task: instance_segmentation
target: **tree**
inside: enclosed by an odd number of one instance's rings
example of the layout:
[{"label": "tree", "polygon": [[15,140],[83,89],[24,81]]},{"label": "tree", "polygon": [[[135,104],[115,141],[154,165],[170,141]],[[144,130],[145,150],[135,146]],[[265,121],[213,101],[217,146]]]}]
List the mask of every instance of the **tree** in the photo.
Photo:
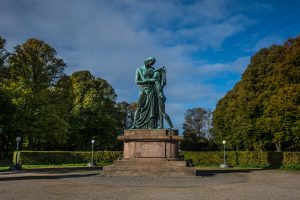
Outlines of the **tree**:
[{"label": "tree", "polygon": [[[8,68],[10,76],[6,83],[6,88],[12,95],[12,102],[17,107],[18,111],[14,118],[15,123],[12,129],[14,132],[19,133],[23,136],[25,145],[27,143],[29,149],[39,149],[45,142],[40,136],[49,130],[56,131],[60,131],[57,135],[67,134],[66,128],[57,129],[58,125],[67,124],[63,119],[52,121],[60,116],[59,111],[56,107],[59,103],[55,101],[55,88],[59,79],[64,75],[63,71],[66,66],[62,59],[57,58],[55,49],[43,41],[36,39],[29,39],[24,44],[15,46],[13,53],[9,56]],[[49,126],[41,126],[40,120],[42,120]],[[39,124],[38,127],[33,124]],[[47,111],[45,114],[45,108]]]},{"label": "tree", "polygon": [[184,125],[183,123],[184,135],[184,139],[182,143],[182,148],[185,150],[206,150],[211,148],[211,145],[209,140],[210,136],[211,122],[211,111],[210,109],[198,108],[194,108],[192,109],[188,109],[185,114]]},{"label": "tree", "polygon": [[5,155],[7,156],[9,151],[9,143],[10,137],[9,130],[9,125],[13,116],[15,111],[15,107],[14,106],[11,102],[11,97],[7,90],[6,91],[5,84],[6,80],[9,78],[7,68],[7,58],[9,54],[5,48],[6,40],[0,36],[0,158]]},{"label": "tree", "polygon": [[300,36],[296,38],[288,40],[284,45],[274,45],[268,48],[261,49],[258,53],[251,58],[251,61],[243,75],[241,80],[219,101],[213,115],[213,125],[216,142],[224,139],[228,140],[229,148],[236,148],[248,150],[274,150],[278,151],[287,150],[299,150],[300,146],[299,136],[299,124],[300,114],[299,110],[300,104],[299,98],[300,92]]},{"label": "tree", "polygon": [[11,138],[9,125],[10,127],[11,122],[16,110],[14,105],[11,103],[11,99],[3,88],[0,87],[0,158],[5,155],[7,156],[9,152],[9,142]]},{"label": "tree", "polygon": [[73,146],[78,149],[86,149],[90,147],[90,142],[92,138],[96,138],[96,145],[100,147],[102,150],[112,148],[116,144],[117,140],[116,140],[118,129],[121,126],[120,113],[115,101],[117,96],[116,95],[113,88],[103,79],[93,77],[89,71],[74,72],[71,77],[73,98],[72,120],[71,124],[73,137]]},{"label": "tree", "polygon": [[35,94],[42,90],[50,87],[55,85],[58,80],[64,75],[63,71],[66,66],[62,59],[57,58],[55,49],[50,46],[43,41],[36,39],[28,39],[24,44],[16,46],[9,60],[10,71],[12,75],[16,81],[20,81],[24,86],[29,88],[33,94]]},{"label": "tree", "polygon": [[96,147],[103,150],[112,148],[117,142],[116,137],[125,127],[130,125],[130,117],[133,107],[125,102],[116,104],[117,95],[111,85],[105,80],[100,78],[96,78],[88,71],[84,71],[76,72],[69,76],[64,75],[63,71],[66,66],[63,60],[57,57],[55,49],[41,40],[35,39],[29,39],[23,44],[15,46],[13,53],[8,54],[4,47],[6,41],[0,37],[0,130],[0,152],[8,152],[14,150],[15,136],[22,136],[22,148],[32,150],[85,150],[90,148],[90,142],[92,138],[96,139]]},{"label": "tree", "polygon": [[5,66],[6,60],[8,56],[8,53],[6,49],[5,48],[6,40],[0,36],[0,69],[1,69]]}]

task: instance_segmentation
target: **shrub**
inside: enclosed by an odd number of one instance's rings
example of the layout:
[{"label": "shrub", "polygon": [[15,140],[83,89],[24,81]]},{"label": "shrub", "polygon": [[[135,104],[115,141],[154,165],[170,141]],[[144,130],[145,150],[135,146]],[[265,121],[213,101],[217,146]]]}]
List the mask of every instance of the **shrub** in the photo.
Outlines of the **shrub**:
[{"label": "shrub", "polygon": [[[226,151],[226,161],[230,166],[251,167],[271,167],[289,169],[300,169],[300,152],[268,152],[246,151]],[[71,151],[19,151],[19,155],[18,162],[24,165],[37,165],[60,164],[75,164],[86,163],[90,162],[91,158],[91,152]],[[195,165],[217,166],[223,162],[223,152],[219,151],[210,152],[192,151],[183,151],[181,157],[182,155],[185,161],[191,159]],[[94,154],[94,161],[98,163],[111,163],[124,155],[122,151],[95,151]],[[14,154],[13,162],[15,162],[16,152]]]},{"label": "shrub", "polygon": [[[91,159],[91,152],[86,152],[66,151],[19,151],[18,162],[19,162],[24,165],[55,164],[71,164],[88,163]],[[123,155],[123,152],[119,151],[97,151],[95,152],[94,153],[94,161],[98,163],[110,163],[117,159]],[[13,162],[15,162],[15,158],[16,154],[15,152],[14,155]]]},{"label": "shrub", "polygon": [[282,164],[286,165],[291,164],[296,164],[300,165],[300,152],[283,152],[283,160]]},{"label": "shrub", "polygon": [[[268,152],[246,151],[226,151],[226,163],[232,166],[250,167],[248,166],[255,167],[279,167],[281,166],[285,168],[298,168],[300,164],[300,152]],[[223,152],[200,152],[184,151],[183,154],[185,160],[190,159],[197,165],[208,165],[215,166],[220,164],[224,162],[223,159]]]}]

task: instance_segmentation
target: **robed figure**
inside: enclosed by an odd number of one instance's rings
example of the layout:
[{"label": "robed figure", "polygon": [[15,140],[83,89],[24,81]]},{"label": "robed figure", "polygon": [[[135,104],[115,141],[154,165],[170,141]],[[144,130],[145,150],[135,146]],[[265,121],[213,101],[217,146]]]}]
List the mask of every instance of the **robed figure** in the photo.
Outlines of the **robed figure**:
[{"label": "robed figure", "polygon": [[138,129],[158,129],[156,128],[162,129],[164,128],[163,123],[163,119],[167,119],[166,120],[168,124],[171,129],[173,126],[169,117],[165,112],[165,101],[166,99],[163,92],[163,89],[166,84],[166,72],[165,67],[155,70],[153,66],[156,61],[154,57],[149,57],[144,61],[144,65],[140,67],[136,70],[135,82],[139,87],[140,89],[138,102],[137,109],[135,113],[133,127],[131,128]]}]

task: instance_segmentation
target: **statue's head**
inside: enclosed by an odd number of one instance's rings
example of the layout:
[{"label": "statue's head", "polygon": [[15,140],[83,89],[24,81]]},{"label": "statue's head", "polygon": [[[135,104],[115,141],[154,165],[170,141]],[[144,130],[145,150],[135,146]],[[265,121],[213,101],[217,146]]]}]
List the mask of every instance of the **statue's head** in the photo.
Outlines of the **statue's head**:
[{"label": "statue's head", "polygon": [[144,64],[145,62],[145,66],[149,67],[153,65],[153,63],[154,65],[156,61],[154,57],[147,57],[149,58],[145,59]]}]

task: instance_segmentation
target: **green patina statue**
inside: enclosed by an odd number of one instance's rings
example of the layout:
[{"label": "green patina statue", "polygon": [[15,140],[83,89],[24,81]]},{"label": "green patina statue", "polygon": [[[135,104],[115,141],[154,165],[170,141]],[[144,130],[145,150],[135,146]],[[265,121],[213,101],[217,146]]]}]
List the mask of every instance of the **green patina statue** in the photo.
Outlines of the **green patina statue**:
[{"label": "green patina statue", "polygon": [[135,129],[163,129],[164,127],[163,122],[165,118],[170,128],[173,128],[172,122],[168,116],[165,111],[165,105],[166,97],[164,96],[163,89],[166,84],[166,71],[165,67],[156,70],[152,67],[156,61],[154,57],[149,57],[144,61],[144,65],[140,67],[136,70],[135,82],[140,88],[140,90],[138,102],[138,106],[134,116],[134,122],[132,128]]}]

